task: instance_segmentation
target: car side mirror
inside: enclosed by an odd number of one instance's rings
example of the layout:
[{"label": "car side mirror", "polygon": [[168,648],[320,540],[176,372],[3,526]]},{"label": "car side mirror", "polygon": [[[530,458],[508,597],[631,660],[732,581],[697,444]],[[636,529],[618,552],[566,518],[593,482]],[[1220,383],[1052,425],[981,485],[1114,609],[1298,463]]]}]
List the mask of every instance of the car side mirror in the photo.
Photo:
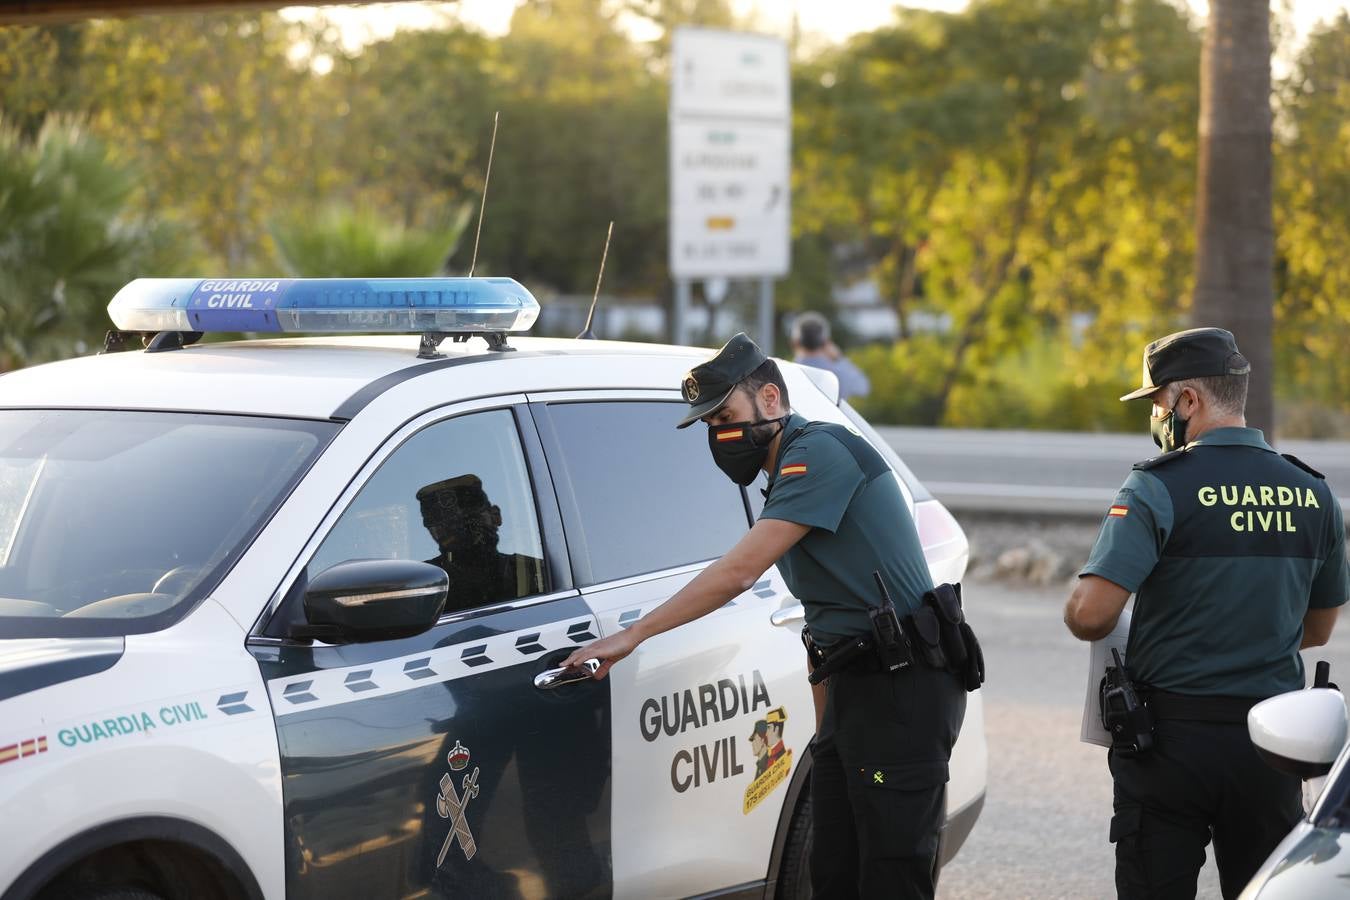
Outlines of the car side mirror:
[{"label": "car side mirror", "polygon": [[427,563],[403,560],[351,560],[334,565],[311,579],[305,589],[303,604],[307,624],[291,628],[294,637],[317,638],[331,642],[365,642],[409,637],[427,631],[439,619],[448,597],[448,575],[443,569]]},{"label": "car side mirror", "polygon": [[1248,714],[1248,729],[1252,741],[1263,760],[1276,769],[1305,779],[1323,776],[1328,773],[1345,745],[1350,727],[1345,699],[1338,690],[1315,688],[1278,695],[1255,705]]}]

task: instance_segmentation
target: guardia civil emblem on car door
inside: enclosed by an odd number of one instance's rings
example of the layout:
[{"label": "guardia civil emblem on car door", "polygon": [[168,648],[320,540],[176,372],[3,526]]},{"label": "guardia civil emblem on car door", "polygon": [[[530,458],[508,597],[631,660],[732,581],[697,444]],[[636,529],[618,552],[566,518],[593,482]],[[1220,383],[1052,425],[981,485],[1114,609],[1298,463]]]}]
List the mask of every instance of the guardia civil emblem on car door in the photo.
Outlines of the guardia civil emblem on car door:
[{"label": "guardia civil emblem on car door", "polygon": [[466,860],[471,860],[476,853],[476,842],[467,821],[466,814],[469,802],[479,795],[479,768],[475,767],[471,774],[462,776],[459,792],[455,788],[455,774],[467,769],[470,759],[470,752],[457,740],[446,758],[452,772],[443,774],[439,783],[440,790],[436,799],[437,812],[443,818],[450,820],[450,829],[439,852],[436,864],[438,868],[443,864],[452,845],[457,839]]},{"label": "guardia civil emblem on car door", "polygon": [[752,781],[745,791],[742,812],[747,815],[778,787],[786,781],[792,762],[792,751],[786,748],[783,741],[783,733],[787,717],[785,707],[778,707],[767,712],[764,718],[756,721],[749,739],[755,760],[755,773]]}]

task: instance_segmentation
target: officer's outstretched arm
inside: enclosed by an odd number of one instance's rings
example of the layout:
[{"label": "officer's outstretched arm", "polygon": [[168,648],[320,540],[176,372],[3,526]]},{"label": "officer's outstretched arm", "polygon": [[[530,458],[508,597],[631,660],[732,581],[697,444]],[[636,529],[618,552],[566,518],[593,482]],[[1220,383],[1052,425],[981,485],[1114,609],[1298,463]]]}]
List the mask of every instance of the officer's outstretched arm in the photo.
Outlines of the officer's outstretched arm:
[{"label": "officer's outstretched arm", "polygon": [[1072,634],[1081,640],[1090,641],[1102,639],[1108,635],[1115,626],[1131,592],[1109,580],[1095,575],[1086,575],[1080,578],[1066,605],[1064,616],[1064,622]]},{"label": "officer's outstretched arm", "polygon": [[751,588],[763,573],[779,559],[810,530],[809,526],[776,519],[761,519],[725,556],[711,564],[676,594],[626,629],[577,650],[562,663],[564,667],[579,666],[585,659],[600,658],[601,664],[594,677],[603,678],[614,664],[631,653],[644,640],[701,617],[720,608],[729,600]]}]

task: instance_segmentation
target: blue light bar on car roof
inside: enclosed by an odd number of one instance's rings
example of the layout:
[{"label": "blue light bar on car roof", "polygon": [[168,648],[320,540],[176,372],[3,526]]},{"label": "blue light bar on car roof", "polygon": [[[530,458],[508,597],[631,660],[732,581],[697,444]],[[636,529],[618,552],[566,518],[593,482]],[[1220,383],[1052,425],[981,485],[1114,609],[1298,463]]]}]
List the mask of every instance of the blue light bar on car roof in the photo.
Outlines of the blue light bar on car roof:
[{"label": "blue light bar on car roof", "polygon": [[529,291],[513,279],[492,277],[450,277],[446,278],[308,278],[246,279],[144,278],[131,281],[118,292],[107,308],[114,325],[122,331],[358,333],[507,333],[528,331],[538,317],[539,305]]}]

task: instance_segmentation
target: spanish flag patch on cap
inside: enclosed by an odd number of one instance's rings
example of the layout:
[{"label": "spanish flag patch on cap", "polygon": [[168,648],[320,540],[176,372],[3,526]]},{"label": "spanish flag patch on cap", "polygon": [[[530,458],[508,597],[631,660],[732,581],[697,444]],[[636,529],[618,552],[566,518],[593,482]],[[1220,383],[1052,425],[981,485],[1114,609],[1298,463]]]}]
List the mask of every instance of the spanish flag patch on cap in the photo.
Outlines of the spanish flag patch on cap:
[{"label": "spanish flag patch on cap", "polygon": [[1128,513],[1129,510],[1127,506],[1115,505],[1110,508],[1108,513],[1109,517],[1125,517]]},{"label": "spanish flag patch on cap", "polygon": [[807,473],[807,466],[804,462],[797,464],[793,464],[782,467],[779,474],[783,476],[805,474]]}]

